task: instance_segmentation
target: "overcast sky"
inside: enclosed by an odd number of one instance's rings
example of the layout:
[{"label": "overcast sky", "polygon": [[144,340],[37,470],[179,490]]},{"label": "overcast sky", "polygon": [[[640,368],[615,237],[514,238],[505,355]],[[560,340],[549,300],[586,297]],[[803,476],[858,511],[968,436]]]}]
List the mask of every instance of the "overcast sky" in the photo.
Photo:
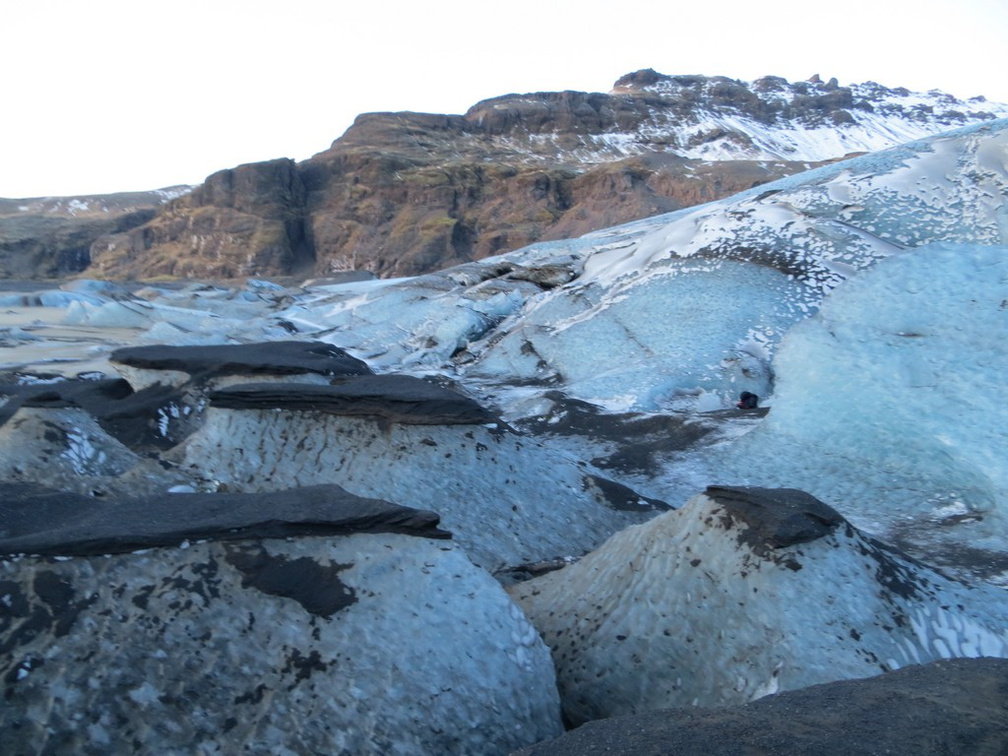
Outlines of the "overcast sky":
[{"label": "overcast sky", "polygon": [[513,92],[565,90],[608,91],[619,76],[646,67],[667,74],[707,74],[749,80],[770,74],[801,81],[816,73],[848,84],[870,80],[920,91],[938,88],[963,99],[982,94],[995,101],[1008,102],[1005,43],[1008,38],[1008,0],[849,0],[843,3],[784,0],[759,2],[652,0],[554,2],[550,0],[386,2],[218,0],[5,0],[0,20],[0,197],[105,193],[199,183],[211,172],[243,163],[280,157],[304,159],[327,148],[361,112],[407,110],[461,114],[479,100]]}]

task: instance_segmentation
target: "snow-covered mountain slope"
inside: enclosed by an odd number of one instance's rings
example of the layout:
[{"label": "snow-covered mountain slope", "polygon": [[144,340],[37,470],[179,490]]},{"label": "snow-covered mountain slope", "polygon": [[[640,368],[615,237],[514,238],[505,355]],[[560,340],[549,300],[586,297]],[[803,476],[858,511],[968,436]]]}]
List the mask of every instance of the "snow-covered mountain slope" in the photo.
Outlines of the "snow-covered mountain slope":
[{"label": "snow-covered mountain slope", "polygon": [[1008,116],[1007,104],[987,102],[982,96],[963,100],[937,90],[914,92],[870,82],[840,86],[835,79],[823,83],[818,76],[798,83],[771,75],[749,82],[717,76],[665,75],[646,68],[618,79],[609,95],[574,93],[542,93],[504,96],[479,103],[466,114],[466,119],[495,137],[504,148],[540,161],[564,152],[587,164],[654,152],[707,161],[752,160],[825,161],[860,152],[874,152],[959,127]]},{"label": "snow-covered mountain slope", "polygon": [[1008,105],[988,102],[981,96],[965,101],[940,91],[912,92],[904,88],[888,88],[872,81],[840,87],[835,79],[824,83],[817,76],[805,82],[791,83],[782,78],[770,76],[750,82],[733,82],[718,78],[663,76],[652,77],[631,74],[616,83],[614,93],[630,92],[657,97],[664,101],[702,101],[685,123],[670,118],[660,119],[650,129],[671,139],[675,149],[686,157],[713,160],[749,158],[768,159],[826,160],[854,152],[872,152],[935,134],[953,127],[1008,116]]},{"label": "snow-covered mountain slope", "polygon": [[707,160],[752,159],[826,160],[853,152],[873,152],[935,134],[956,126],[1008,116],[1008,105],[988,102],[982,97],[963,100],[937,90],[921,93],[867,82],[840,87],[835,79],[824,83],[817,76],[806,82],[791,83],[779,77],[767,77],[741,84],[749,93],[743,104],[731,102],[732,85],[716,78],[697,81],[695,77],[658,77],[654,82],[635,86],[630,76],[617,83],[615,91],[632,91],[678,101],[701,97],[704,103],[685,124],[667,118],[651,127],[674,140],[675,149],[685,156]]}]

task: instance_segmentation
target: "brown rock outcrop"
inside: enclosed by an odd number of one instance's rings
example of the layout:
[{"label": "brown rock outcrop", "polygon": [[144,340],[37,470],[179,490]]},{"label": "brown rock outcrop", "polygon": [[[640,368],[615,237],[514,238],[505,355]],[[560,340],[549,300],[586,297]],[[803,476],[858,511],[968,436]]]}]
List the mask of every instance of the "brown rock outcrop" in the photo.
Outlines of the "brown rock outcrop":
[{"label": "brown rock outcrop", "polygon": [[98,236],[121,233],[144,224],[155,217],[157,208],[166,202],[167,198],[185,191],[184,187],[174,187],[167,190],[72,197],[46,197],[23,199],[0,199],[0,279],[35,280],[68,276],[84,271],[90,264],[90,246]]},{"label": "brown rock outcrop", "polygon": [[[666,98],[630,90],[623,94],[564,92],[509,95],[479,102],[464,115],[409,113],[364,113],[329,149],[298,165],[286,159],[244,166],[214,174],[188,197],[178,200],[145,226],[97,240],[90,251],[94,275],[139,278],[161,275],[207,277],[302,274],[320,275],[362,269],[379,276],[415,275],[508,251],[541,240],[557,239],[722,197],[806,168],[807,162],[706,162],[679,158],[654,134],[647,149],[627,152],[607,146],[605,134],[638,132],[659,110],[672,108]],[[724,101],[760,100],[741,84],[725,79],[719,90]],[[698,89],[691,96],[674,100],[675,113],[684,116],[708,94]],[[694,76],[697,88],[708,79]]]},{"label": "brown rock outcrop", "polygon": [[457,119],[439,118],[429,130],[419,128],[427,119],[390,115],[361,118],[334,147],[279,178],[271,191],[259,174],[265,165],[275,175],[275,163],[242,166],[213,176],[190,196],[175,202],[151,222],[125,233],[100,239],[91,247],[92,271],[100,276],[139,278],[161,275],[227,278],[254,275],[325,274],[363,269],[379,276],[415,275],[504,252],[541,240],[557,239],[722,197],[806,168],[804,163],[704,162],[650,154],[590,166],[503,156],[485,148],[467,156],[449,158],[455,141],[477,142]]},{"label": "brown rock outcrop", "polygon": [[304,238],[305,191],[296,164],[287,158],[245,165],[215,173],[190,194],[177,200],[145,225],[117,234],[101,237],[90,247],[91,271],[95,275],[117,278],[141,278],[156,275],[232,278],[268,272],[309,272],[303,261],[310,258]]}]

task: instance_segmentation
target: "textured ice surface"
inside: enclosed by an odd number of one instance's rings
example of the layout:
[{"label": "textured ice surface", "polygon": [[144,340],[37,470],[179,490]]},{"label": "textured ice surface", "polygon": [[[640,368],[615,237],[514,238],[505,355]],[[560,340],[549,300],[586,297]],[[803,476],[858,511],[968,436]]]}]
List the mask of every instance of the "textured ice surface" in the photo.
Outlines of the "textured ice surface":
[{"label": "textured ice surface", "polygon": [[[985,419],[1000,417],[995,387],[984,383],[1005,352],[995,340],[989,358],[964,350],[961,361],[939,356],[876,374],[888,363],[935,340],[897,335],[866,357],[862,372],[849,370],[854,336],[837,343],[845,356],[821,375],[795,379],[817,388],[800,404],[786,374],[801,375],[801,363],[814,361],[813,346],[800,356],[773,361],[784,334],[877,264],[933,242],[994,247],[1008,242],[1008,120],[998,120],[835,164],[753,189],[729,199],[592,233],[578,239],[537,244],[505,255],[412,279],[352,282],[281,295],[270,287],[252,287],[253,302],[216,289],[148,293],[152,301],[107,301],[99,307],[73,302],[66,312],[80,322],[122,324],[142,316],[148,333],[139,339],[194,343],[290,338],[320,339],[348,349],[377,371],[448,374],[478,398],[490,399],[509,421],[552,411],[555,390],[612,411],[704,411],[732,406],[740,391],[749,390],[774,403],[762,447],[758,436],[718,458],[670,456],[669,475],[648,482],[650,494],[678,504],[729,469],[738,481],[804,486],[864,525],[906,535],[954,524],[997,546],[1004,472],[996,456],[1003,440]],[[876,295],[893,307],[905,302],[900,329],[912,334],[915,317],[948,311],[947,318],[972,323],[974,302],[927,296],[910,301],[899,290]],[[977,365],[977,376],[940,384],[939,396],[912,410],[940,362],[943,376]],[[883,384],[898,376],[917,390],[894,403],[860,383]],[[831,417],[809,422],[806,437],[798,437],[799,421],[825,406],[834,407]],[[876,338],[872,314],[887,311],[872,303],[863,322],[864,338]],[[857,407],[872,408],[874,421],[843,422]],[[982,320],[989,335],[1006,332],[998,313]],[[570,273],[537,285],[536,268]],[[979,436],[972,440],[961,418],[975,416]],[[790,449],[764,459],[778,439]],[[900,279],[909,275],[903,267],[885,268]],[[998,304],[997,281],[985,279]],[[796,430],[783,431],[789,410]]]},{"label": "textured ice surface", "polygon": [[[449,371],[478,381],[545,382],[564,387],[570,395],[609,407],[651,411],[672,408],[727,405],[744,389],[764,395],[772,380],[768,362],[789,325],[815,312],[822,298],[848,278],[891,255],[934,241],[988,244],[1008,243],[1008,215],[1003,198],[1008,189],[1008,120],[997,120],[807,172],[713,203],[604,230],[573,240],[537,244],[502,256],[413,279],[356,282],[312,288],[301,294],[255,283],[240,295],[217,289],[149,292],[151,301],[70,302],[64,322],[92,326],[127,326],[154,329],[145,341],[202,342],[289,337],[291,331],[349,349],[379,370]],[[541,287],[525,271],[543,266],[570,271],[571,282]],[[80,293],[96,297],[97,287]]]},{"label": "textured ice surface", "polygon": [[697,389],[717,394],[727,400],[746,389],[765,396],[770,389],[769,350],[765,347],[803,315],[800,309],[774,306],[799,290],[801,285],[771,268],[755,268],[729,260],[680,267],[681,275],[645,281],[620,297],[593,297],[597,289],[576,290],[570,295],[547,298],[486,352],[469,374],[485,377],[507,374],[558,380],[569,394],[611,409],[654,408],[694,394]]},{"label": "textured ice surface", "polygon": [[1008,655],[1008,607],[1001,591],[990,586],[971,588],[882,548],[845,524],[820,537],[776,549],[755,538],[748,526],[709,497],[701,495],[685,507],[619,533],[578,563],[509,589],[553,651],[565,714],[572,723],[659,708],[740,704],[768,694],[839,679],[872,676],[891,669],[945,658]]},{"label": "textured ice surface", "polygon": [[652,517],[652,512],[617,511],[576,461],[512,432],[479,425],[437,425],[383,424],[376,418],[344,416],[308,411],[209,409],[204,426],[177,450],[187,470],[226,485],[232,491],[264,491],[333,482],[356,494],[438,512],[444,528],[452,532],[476,563],[494,572],[499,567],[585,553],[621,527]]},{"label": "textured ice surface", "polygon": [[[767,362],[789,325],[816,311],[823,297],[851,276],[892,255],[933,240],[996,245],[1008,240],[1003,197],[1008,190],[1008,121],[1002,120],[801,174],[724,200],[588,235],[561,249],[576,254],[584,272],[571,284],[529,298],[517,319],[505,321],[488,339],[471,347],[477,359],[467,371],[475,377],[509,370],[526,379],[554,379],[578,398],[649,411],[670,405],[660,401],[685,390],[715,392],[726,401],[734,390],[765,387],[770,376]],[[639,365],[644,357],[655,366],[649,378]],[[525,250],[505,257],[520,261]]]},{"label": "textured ice surface", "polygon": [[508,283],[492,280],[485,283],[478,277],[466,276],[463,269],[412,279],[358,282],[326,287],[303,298],[293,306],[279,313],[279,317],[292,323],[303,332],[325,334],[321,337],[343,348],[350,349],[377,367],[443,367],[455,353],[497,326],[504,318],[517,312],[524,303],[525,293],[537,290],[531,284],[516,282]]},{"label": "textured ice surface", "polygon": [[141,743],[160,753],[225,752],[304,753],[502,754],[562,732],[550,655],[527,620],[490,576],[474,567],[453,543],[395,534],[358,534],[345,537],[190,543],[183,548],[55,561],[40,559],[0,560],[0,598],[28,631],[12,633],[7,649],[17,654],[0,716],[6,752],[133,752]]},{"label": "textured ice surface", "polygon": [[701,464],[704,477],[729,468],[734,483],[799,486],[831,504],[860,526],[906,539],[926,553],[928,544],[968,540],[974,547],[1008,550],[1008,468],[1004,461],[1008,430],[1008,406],[1004,398],[1004,377],[1008,372],[1008,246],[933,245],[883,261],[832,294],[815,317],[793,328],[773,362],[777,380],[772,410],[762,426],[730,446],[713,450]]}]

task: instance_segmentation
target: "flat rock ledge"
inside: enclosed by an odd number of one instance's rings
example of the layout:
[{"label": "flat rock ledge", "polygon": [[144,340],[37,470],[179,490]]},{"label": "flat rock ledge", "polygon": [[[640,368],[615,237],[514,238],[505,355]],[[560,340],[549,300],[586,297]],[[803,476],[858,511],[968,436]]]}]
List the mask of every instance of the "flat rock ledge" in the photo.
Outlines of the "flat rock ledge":
[{"label": "flat rock ledge", "polygon": [[73,556],[120,553],[205,539],[218,540],[389,532],[432,538],[450,538],[450,534],[438,528],[438,514],[354,495],[337,485],[319,485],[266,493],[162,493],[134,499],[105,499],[52,490],[25,483],[0,483],[0,555],[27,554]]},{"label": "flat rock ledge", "polygon": [[393,422],[422,425],[485,424],[499,421],[493,414],[465,396],[415,377],[404,375],[366,375],[336,382],[332,385],[269,383],[239,384],[211,391],[208,396],[212,407],[236,410],[278,409],[288,411],[311,411],[342,415],[378,417]]},{"label": "flat rock ledge", "polygon": [[705,492],[708,497],[722,506],[727,513],[745,523],[744,537],[755,544],[761,544],[772,549],[779,549],[815,540],[827,535],[845,521],[837,511],[808,493],[797,489],[719,486],[709,486]]},{"label": "flat rock ledge", "polygon": [[250,375],[260,374],[283,375],[316,374],[325,376],[364,375],[371,372],[364,362],[351,356],[338,347],[319,341],[279,341],[246,344],[201,346],[179,346],[155,345],[121,348],[112,352],[110,362],[135,369],[184,372],[191,376]]}]

